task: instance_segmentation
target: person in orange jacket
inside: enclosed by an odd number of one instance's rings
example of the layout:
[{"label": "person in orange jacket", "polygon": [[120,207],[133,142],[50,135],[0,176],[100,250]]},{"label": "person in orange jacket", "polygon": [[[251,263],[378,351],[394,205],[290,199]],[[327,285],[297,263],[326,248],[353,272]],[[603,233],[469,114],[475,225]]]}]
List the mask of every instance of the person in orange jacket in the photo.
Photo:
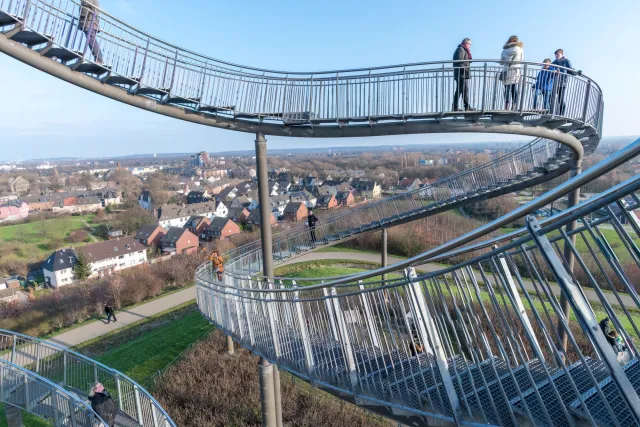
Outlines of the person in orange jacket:
[{"label": "person in orange jacket", "polygon": [[212,263],[212,268],[217,271],[217,276],[219,281],[222,281],[222,277],[224,272],[224,260],[222,256],[220,256],[217,250],[214,250],[209,258],[209,259]]}]

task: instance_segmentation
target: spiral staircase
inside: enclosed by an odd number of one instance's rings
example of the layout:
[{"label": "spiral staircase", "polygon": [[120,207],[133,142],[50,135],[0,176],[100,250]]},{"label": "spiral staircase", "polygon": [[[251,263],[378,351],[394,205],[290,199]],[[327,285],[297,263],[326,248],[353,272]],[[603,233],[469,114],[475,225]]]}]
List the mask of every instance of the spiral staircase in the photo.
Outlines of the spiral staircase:
[{"label": "spiral staircase", "polygon": [[[290,279],[261,276],[262,252],[258,242],[229,251],[224,281],[217,281],[207,263],[196,271],[198,303],[203,314],[243,346],[313,384],[348,401],[408,425],[640,425],[639,378],[635,339],[640,333],[633,315],[640,305],[632,280],[634,264],[640,265],[637,243],[640,227],[633,212],[639,201],[635,194],[640,180],[635,178],[542,222],[528,215],[633,158],[640,150],[638,141],[543,196],[497,220],[397,265],[313,285]],[[200,55],[151,36],[96,7],[89,10],[90,22],[78,22],[84,4],[77,0],[0,0],[0,51],[42,71],[90,91],[148,111],[199,124],[250,133],[299,137],[355,137],[420,133],[506,133],[536,138],[487,163],[426,186],[326,218],[318,225],[314,242],[304,226],[274,235],[272,247],[274,262],[283,262],[319,246],[335,244],[365,232],[401,224],[481,200],[523,189],[562,175],[596,149],[602,130],[603,104],[601,88],[588,77],[560,67],[549,109],[537,109],[529,87],[543,70],[541,64],[526,62],[513,64],[520,76],[519,101],[507,110],[500,76],[504,66],[495,60],[445,61],[322,72],[284,72],[243,66]],[[173,425],[158,404],[134,383],[121,392],[124,376],[85,358],[79,384],[69,382],[68,360],[78,356],[33,339],[4,331],[13,343],[12,353],[32,345],[52,351],[43,359],[27,351],[26,361],[4,360],[3,371],[13,374],[13,386],[3,390],[2,400],[42,415],[54,412],[56,425],[63,425],[77,414],[100,425],[75,390],[85,389],[87,381],[105,378],[117,393],[120,410],[133,425]],[[609,317],[628,348],[629,361],[621,365],[599,329],[596,314]],[[469,98],[475,110],[453,111],[454,70],[469,65]],[[527,227],[502,237],[477,241],[506,224],[527,217]],[[413,266],[425,261],[449,262],[439,271],[418,275]],[[94,29],[104,61],[96,62],[85,35]],[[567,317],[555,291],[559,287],[575,317]],[[65,410],[50,411],[53,402],[65,402]],[[31,392],[31,383],[42,385],[47,393]],[[576,250],[576,237],[589,250]],[[557,84],[563,79],[566,84],[563,97]],[[379,275],[401,272],[384,281]],[[566,350],[559,342],[568,337]]]}]

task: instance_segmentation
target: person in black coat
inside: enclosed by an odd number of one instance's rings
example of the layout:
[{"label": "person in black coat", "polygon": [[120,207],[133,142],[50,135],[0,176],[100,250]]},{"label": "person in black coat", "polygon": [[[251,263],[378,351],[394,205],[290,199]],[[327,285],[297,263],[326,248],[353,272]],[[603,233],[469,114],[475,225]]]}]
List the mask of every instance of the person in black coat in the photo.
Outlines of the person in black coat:
[{"label": "person in black coat", "polygon": [[117,320],[115,314],[115,312],[113,308],[110,304],[106,304],[105,307],[105,313],[107,316],[108,325],[113,317],[113,321],[116,322]]},{"label": "person in black coat", "polygon": [[102,384],[98,382],[94,386],[88,397],[91,403],[92,409],[106,422],[109,427],[114,427],[117,410],[116,404],[111,397]]},{"label": "person in black coat", "polygon": [[470,72],[470,67],[472,56],[470,49],[472,42],[470,38],[465,38],[456,49],[453,56],[453,61],[461,61],[453,63],[453,76],[456,83],[456,88],[454,93],[453,106],[453,111],[459,111],[459,99],[462,94],[465,111],[471,111],[475,110],[470,106],[469,99],[469,81],[471,77]]},{"label": "person in black coat", "polygon": [[318,222],[318,218],[314,214],[312,210],[309,210],[308,213],[307,221],[310,233],[312,243],[315,245],[316,243],[316,233],[315,235],[316,223]]}]

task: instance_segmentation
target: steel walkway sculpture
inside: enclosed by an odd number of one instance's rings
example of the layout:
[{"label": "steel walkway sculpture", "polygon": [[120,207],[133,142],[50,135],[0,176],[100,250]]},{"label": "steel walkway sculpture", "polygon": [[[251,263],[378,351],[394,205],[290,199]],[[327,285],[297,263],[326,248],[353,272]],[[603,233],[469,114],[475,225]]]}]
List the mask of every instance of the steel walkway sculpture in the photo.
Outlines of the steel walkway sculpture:
[{"label": "steel walkway sculpture", "polygon": [[[640,366],[637,347],[640,300],[634,284],[640,270],[640,222],[633,211],[639,208],[640,175],[632,178],[591,199],[541,222],[527,215],[527,227],[492,240],[464,246],[478,237],[529,214],[640,154],[640,140],[538,199],[497,220],[441,246],[394,266],[338,279],[327,278],[324,284],[306,285],[303,280],[261,277],[253,255],[239,256],[228,261],[223,282],[215,281],[207,263],[197,271],[198,302],[204,314],[241,344],[322,389],[408,425],[588,425],[625,426],[640,425]],[[621,365],[597,322],[608,316],[628,350],[628,361]],[[429,260],[453,264],[435,272],[419,275],[410,266]],[[576,319],[565,318],[554,287],[558,286],[569,300]],[[561,244],[566,243],[577,261],[574,273],[570,274]],[[565,352],[558,343],[560,330],[567,334],[570,344]],[[380,274],[402,271],[405,276],[379,281]],[[577,219],[580,225],[568,235],[563,227]]]},{"label": "steel walkway sculpture", "polygon": [[[616,187],[600,197],[539,224],[530,218],[527,228],[492,242],[500,247],[483,253],[487,243],[461,246],[561,196],[638,154],[638,143],[536,201],[488,225],[399,265],[314,286],[260,276],[261,252],[256,244],[231,251],[223,284],[214,280],[207,264],[197,270],[198,301],[203,314],[246,347],[317,386],[357,404],[410,425],[439,424],[633,425],[640,422],[636,388],[636,348],[631,338],[639,334],[633,315],[622,301],[630,295],[639,310],[639,300],[626,271],[601,229],[604,222],[614,229],[636,265],[640,259],[636,243],[619,218],[635,219],[629,212],[638,202],[634,195],[636,179]],[[96,8],[88,10],[77,0],[0,0],[0,51],[52,75],[96,93],[156,113],[204,125],[258,134],[309,137],[342,137],[455,132],[509,133],[537,138],[495,161],[417,190],[373,203],[320,223],[313,243],[304,227],[276,235],[271,248],[276,261],[368,231],[406,222],[468,203],[525,188],[580,168],[580,160],[597,147],[602,130],[603,102],[600,87],[588,77],[567,73],[564,100],[555,86],[549,109],[535,109],[530,87],[542,64],[518,63],[522,76],[519,103],[506,111],[498,60],[475,60],[470,63],[470,100],[476,111],[453,111],[454,68],[461,64],[447,61],[313,73],[280,72],[236,65],[190,52],[147,34]],[[594,323],[595,313],[576,283],[592,286],[605,312],[630,348],[631,362],[621,367]],[[585,219],[572,235],[588,236],[591,265],[575,250],[583,276],[569,277],[562,261],[571,262],[558,248],[561,241],[573,242],[561,228],[566,222],[600,212],[604,214],[592,224]],[[454,255],[468,259],[439,272],[418,276],[409,267],[420,260],[449,260]],[[570,301],[581,329],[565,317],[553,292],[554,281]],[[380,281],[376,276],[408,267],[404,277]],[[600,290],[605,281],[624,313],[611,305],[611,295]],[[563,334],[570,338],[569,352],[556,345]],[[525,283],[536,285],[536,294],[520,293]],[[143,424],[138,403],[134,411],[124,411]],[[38,371],[7,365],[35,378]],[[615,215],[609,204],[620,199]],[[152,417],[162,409],[151,404]]]},{"label": "steel walkway sculpture", "polygon": [[108,427],[92,409],[87,399],[87,394],[96,382],[101,382],[110,393],[119,410],[116,420],[116,427],[150,426],[155,427],[175,427],[174,423],[154,398],[143,388],[127,376],[81,354],[65,348],[51,342],[0,329],[0,380],[2,387],[0,394],[0,401],[20,408],[52,422],[55,426],[92,427]]}]

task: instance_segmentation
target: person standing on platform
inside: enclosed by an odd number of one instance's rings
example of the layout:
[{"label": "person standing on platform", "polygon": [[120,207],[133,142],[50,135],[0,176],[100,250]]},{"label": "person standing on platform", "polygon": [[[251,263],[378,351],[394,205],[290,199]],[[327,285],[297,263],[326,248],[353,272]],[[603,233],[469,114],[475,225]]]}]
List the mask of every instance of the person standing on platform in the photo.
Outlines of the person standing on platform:
[{"label": "person standing on platform", "polygon": [[455,62],[453,65],[453,76],[456,83],[456,88],[454,92],[453,111],[460,111],[459,106],[459,99],[461,95],[463,98],[463,103],[465,111],[474,111],[469,102],[469,81],[471,77],[470,72],[470,67],[472,56],[470,49],[472,42],[470,38],[465,38],[457,48],[453,55],[453,61],[465,61],[463,62]]},{"label": "person standing on platform", "polygon": [[314,247],[315,247],[316,243],[316,236],[315,232],[316,228],[316,223],[318,222],[318,218],[315,215],[312,210],[309,210],[308,213],[307,222],[309,229],[310,233],[311,241]]}]

